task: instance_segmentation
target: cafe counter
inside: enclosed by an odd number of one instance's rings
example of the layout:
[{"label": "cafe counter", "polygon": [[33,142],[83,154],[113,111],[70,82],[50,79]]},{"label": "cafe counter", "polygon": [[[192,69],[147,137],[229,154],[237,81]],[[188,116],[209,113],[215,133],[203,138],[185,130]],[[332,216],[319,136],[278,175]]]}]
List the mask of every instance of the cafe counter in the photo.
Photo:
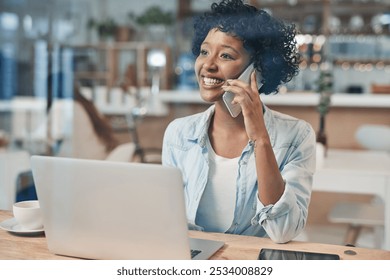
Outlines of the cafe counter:
[{"label": "cafe counter", "polygon": [[[331,107],[373,108],[390,108],[390,94],[356,94],[334,93],[331,98]],[[318,93],[312,92],[293,92],[291,93],[280,93],[276,95],[261,95],[262,101],[268,106],[296,106],[300,107],[309,106],[317,106],[320,96]],[[205,104],[205,102],[201,99],[198,91],[182,91],[172,90],[170,91],[166,90],[159,93],[159,99],[165,103],[188,104]]]},{"label": "cafe counter", "polygon": [[[375,124],[390,125],[390,94],[348,94],[336,93],[332,95],[330,108],[325,120],[325,130],[327,135],[328,145],[331,148],[348,149],[361,149],[355,138],[355,134],[360,125],[367,124]],[[204,111],[210,104],[203,101],[197,91],[162,91],[157,95],[162,104],[168,108],[166,116],[154,117],[146,117],[139,125],[139,130],[140,138],[146,147],[161,147],[163,134],[168,123],[173,119]],[[317,106],[319,101],[319,94],[313,93],[280,93],[276,95],[261,95],[262,100],[269,108],[304,120],[311,124],[315,131],[318,131],[319,125],[319,114],[317,110]]]}]

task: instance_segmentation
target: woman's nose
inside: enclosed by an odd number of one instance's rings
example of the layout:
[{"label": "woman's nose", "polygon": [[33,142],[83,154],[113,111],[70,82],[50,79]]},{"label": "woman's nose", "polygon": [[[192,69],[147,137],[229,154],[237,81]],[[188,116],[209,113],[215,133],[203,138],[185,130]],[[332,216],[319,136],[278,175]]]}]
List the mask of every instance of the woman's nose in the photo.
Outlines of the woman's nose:
[{"label": "woman's nose", "polygon": [[217,63],[216,63],[214,58],[210,57],[208,58],[204,61],[203,68],[208,71],[216,71],[218,67]]}]

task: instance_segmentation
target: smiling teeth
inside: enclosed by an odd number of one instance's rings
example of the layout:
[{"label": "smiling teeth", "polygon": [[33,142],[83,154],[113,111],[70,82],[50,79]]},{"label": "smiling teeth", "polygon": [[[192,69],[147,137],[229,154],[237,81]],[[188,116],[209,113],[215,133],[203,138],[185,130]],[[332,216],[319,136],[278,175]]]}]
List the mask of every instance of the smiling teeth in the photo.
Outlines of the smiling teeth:
[{"label": "smiling teeth", "polygon": [[208,85],[214,85],[218,84],[223,80],[212,78],[206,78],[206,77],[203,79],[205,84]]}]

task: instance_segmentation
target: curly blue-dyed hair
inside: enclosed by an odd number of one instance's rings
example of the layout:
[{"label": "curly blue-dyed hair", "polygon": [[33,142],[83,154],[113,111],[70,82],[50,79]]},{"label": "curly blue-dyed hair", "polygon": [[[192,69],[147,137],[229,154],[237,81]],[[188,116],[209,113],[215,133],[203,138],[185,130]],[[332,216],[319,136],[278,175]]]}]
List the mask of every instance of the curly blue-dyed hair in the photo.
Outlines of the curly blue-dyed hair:
[{"label": "curly blue-dyed hair", "polygon": [[194,18],[194,35],[192,45],[192,51],[195,56],[199,56],[201,45],[210,30],[216,28],[223,32],[241,39],[244,47],[249,53],[256,69],[262,73],[262,84],[261,93],[268,94],[273,93],[277,93],[279,85],[289,82],[299,71],[300,55],[297,48],[295,39],[296,31],[294,24],[287,24],[280,20],[273,17],[263,10],[244,3],[240,0],[224,0],[219,3],[213,3],[211,6],[211,11]]}]

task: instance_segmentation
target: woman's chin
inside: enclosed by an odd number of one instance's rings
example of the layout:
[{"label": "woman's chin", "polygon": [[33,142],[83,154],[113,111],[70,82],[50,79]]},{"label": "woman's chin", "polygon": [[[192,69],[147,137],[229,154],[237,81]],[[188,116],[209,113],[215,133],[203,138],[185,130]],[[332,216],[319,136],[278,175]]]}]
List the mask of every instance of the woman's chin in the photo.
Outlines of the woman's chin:
[{"label": "woman's chin", "polygon": [[206,90],[201,90],[200,92],[200,96],[205,102],[209,102],[212,103],[217,101],[220,100],[223,93],[214,91]]}]

